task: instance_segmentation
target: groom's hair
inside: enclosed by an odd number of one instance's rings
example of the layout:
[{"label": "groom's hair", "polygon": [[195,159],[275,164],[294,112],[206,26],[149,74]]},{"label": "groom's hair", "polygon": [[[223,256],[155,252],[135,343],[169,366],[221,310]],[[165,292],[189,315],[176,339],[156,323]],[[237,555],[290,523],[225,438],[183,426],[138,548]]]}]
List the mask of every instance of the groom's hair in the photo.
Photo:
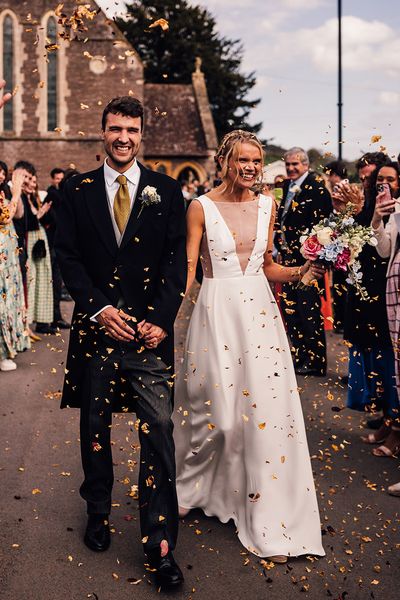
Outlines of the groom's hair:
[{"label": "groom's hair", "polygon": [[102,130],[105,131],[106,125],[107,116],[109,113],[114,114],[120,114],[124,116],[133,117],[141,117],[141,130],[143,130],[143,116],[144,112],[142,103],[137,99],[133,97],[129,96],[121,96],[113,99],[108,103],[103,112],[102,119]]}]

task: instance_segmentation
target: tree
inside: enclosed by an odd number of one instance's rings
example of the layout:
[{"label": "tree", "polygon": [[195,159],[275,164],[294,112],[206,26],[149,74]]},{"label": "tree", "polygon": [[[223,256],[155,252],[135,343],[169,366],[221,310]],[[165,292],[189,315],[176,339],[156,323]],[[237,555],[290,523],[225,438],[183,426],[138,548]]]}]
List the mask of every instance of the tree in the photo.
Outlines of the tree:
[{"label": "tree", "polygon": [[[259,100],[248,100],[247,95],[257,82],[254,73],[244,75],[240,71],[243,54],[243,49],[240,41],[220,37],[216,30],[216,21],[208,11],[198,6],[192,5],[186,0],[134,0],[128,7],[128,17],[116,19],[118,26],[143,60],[145,81],[155,83],[191,83],[191,76],[194,70],[196,57],[202,58],[202,69],[205,75],[211,108],[219,139],[228,131],[240,127],[248,129],[256,133],[260,130],[262,123],[251,126],[246,122],[252,109],[258,104]],[[152,23],[162,18],[169,22],[169,30],[164,30],[160,27],[148,28]]]}]

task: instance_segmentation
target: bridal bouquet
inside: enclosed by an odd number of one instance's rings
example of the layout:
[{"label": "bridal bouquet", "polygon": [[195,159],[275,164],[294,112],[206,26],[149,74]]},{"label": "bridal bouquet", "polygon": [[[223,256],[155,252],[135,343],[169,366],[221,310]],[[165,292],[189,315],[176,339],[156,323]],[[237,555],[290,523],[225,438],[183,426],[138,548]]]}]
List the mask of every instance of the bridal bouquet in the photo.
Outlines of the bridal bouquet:
[{"label": "bridal bouquet", "polygon": [[334,211],[329,217],[324,219],[299,238],[302,245],[300,250],[302,255],[309,261],[317,261],[327,267],[336,270],[346,272],[348,276],[346,281],[354,286],[363,299],[368,299],[368,295],[362,284],[362,275],[360,262],[356,259],[365,245],[377,246],[377,241],[373,234],[372,228],[360,225],[353,219],[354,207],[350,205],[341,212]]}]

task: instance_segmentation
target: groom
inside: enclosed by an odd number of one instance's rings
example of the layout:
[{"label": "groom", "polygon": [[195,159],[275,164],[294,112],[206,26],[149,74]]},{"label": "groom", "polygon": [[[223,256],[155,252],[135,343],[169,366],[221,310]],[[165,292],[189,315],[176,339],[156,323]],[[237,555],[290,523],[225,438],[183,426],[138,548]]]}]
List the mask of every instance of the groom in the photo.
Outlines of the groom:
[{"label": "groom", "polygon": [[186,269],[184,200],[178,183],[167,176],[148,170],[135,159],[142,140],[143,106],[136,98],[120,97],[112,100],[105,108],[102,119],[102,136],[107,157],[102,168],[71,178],[65,187],[65,196],[59,211],[56,250],[64,282],[75,303],[63,393],[62,406],[81,407],[80,439],[84,479],[80,492],[87,504],[88,520],[84,542],[93,551],[105,551],[110,543],[109,518],[113,480],[113,471],[110,438],[113,411],[135,411],[141,448],[139,482],[139,498],[142,541],[151,569],[155,569],[156,583],[163,587],[180,584],[183,576],[172,555],[177,539],[178,511],[175,484],[175,464],[172,420],[172,385],[174,352],[173,325],[186,286]]}]

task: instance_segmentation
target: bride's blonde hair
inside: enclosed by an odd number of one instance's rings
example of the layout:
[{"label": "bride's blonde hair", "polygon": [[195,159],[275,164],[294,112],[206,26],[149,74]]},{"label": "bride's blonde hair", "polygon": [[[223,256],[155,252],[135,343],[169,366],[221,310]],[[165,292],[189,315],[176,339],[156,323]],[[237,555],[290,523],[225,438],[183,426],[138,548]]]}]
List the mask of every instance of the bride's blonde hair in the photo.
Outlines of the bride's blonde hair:
[{"label": "bride's blonde hair", "polygon": [[[264,152],[261,142],[256,135],[248,131],[238,129],[230,132],[224,136],[216,153],[214,159],[222,180],[226,178],[228,170],[228,163],[231,158],[237,163],[241,148],[242,143],[248,143],[253,145],[259,149],[261,158],[263,161]],[[260,176],[260,181],[262,178],[262,170]]]}]

